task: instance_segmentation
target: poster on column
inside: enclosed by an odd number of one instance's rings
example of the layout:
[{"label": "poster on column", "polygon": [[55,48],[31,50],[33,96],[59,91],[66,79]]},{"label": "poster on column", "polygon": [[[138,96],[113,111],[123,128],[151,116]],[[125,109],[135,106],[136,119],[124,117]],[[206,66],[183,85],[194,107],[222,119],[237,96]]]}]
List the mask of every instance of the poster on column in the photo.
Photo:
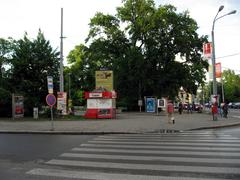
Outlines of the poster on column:
[{"label": "poster on column", "polygon": [[67,114],[67,93],[65,92],[58,92],[57,101],[57,110],[62,111],[62,114],[65,115]]},{"label": "poster on column", "polygon": [[14,95],[13,93],[12,98],[12,104],[13,108],[12,110],[13,114],[13,118],[25,117],[24,116],[24,97],[19,95]]},{"label": "poster on column", "polygon": [[155,108],[156,102],[155,98],[146,98],[146,111],[149,112],[155,112],[156,106]]},{"label": "poster on column", "polygon": [[215,74],[216,78],[221,78],[222,74],[221,65],[221,63],[216,63],[215,66],[216,71]]},{"label": "poster on column", "polygon": [[203,46],[203,53],[204,57],[208,59],[211,58],[212,54],[212,43],[210,42],[208,43],[204,43]]}]

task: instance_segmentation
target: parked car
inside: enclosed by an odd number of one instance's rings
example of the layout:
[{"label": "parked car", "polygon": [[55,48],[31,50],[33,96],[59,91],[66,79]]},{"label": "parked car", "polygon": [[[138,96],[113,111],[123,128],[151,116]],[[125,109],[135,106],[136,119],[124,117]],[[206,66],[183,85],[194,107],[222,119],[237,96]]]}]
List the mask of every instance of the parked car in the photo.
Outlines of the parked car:
[{"label": "parked car", "polygon": [[[196,108],[192,109],[192,105],[190,102],[190,109],[193,111],[202,112],[203,108],[203,106],[201,104],[197,103],[195,103],[195,107]],[[184,105],[183,103],[183,108],[184,110],[188,110],[188,105],[186,102]]]},{"label": "parked car", "polygon": [[236,109],[240,109],[240,102],[236,102],[235,104],[234,102],[233,108]]},{"label": "parked car", "polygon": [[234,105],[236,105],[232,102],[231,101],[228,105],[229,108],[234,108]]},{"label": "parked car", "polygon": [[195,109],[194,110],[198,112],[202,112],[203,108],[203,106],[201,104],[197,103],[195,103]]}]

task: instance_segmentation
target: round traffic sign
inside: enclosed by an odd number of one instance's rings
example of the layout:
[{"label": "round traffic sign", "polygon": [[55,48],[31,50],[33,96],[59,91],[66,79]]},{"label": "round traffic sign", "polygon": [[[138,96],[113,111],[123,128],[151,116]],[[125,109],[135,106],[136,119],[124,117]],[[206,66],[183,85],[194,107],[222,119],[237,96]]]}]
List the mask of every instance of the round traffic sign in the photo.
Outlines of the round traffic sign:
[{"label": "round traffic sign", "polygon": [[56,101],[56,97],[52,94],[48,94],[46,97],[46,101],[48,105],[52,107],[53,106],[55,105]]}]

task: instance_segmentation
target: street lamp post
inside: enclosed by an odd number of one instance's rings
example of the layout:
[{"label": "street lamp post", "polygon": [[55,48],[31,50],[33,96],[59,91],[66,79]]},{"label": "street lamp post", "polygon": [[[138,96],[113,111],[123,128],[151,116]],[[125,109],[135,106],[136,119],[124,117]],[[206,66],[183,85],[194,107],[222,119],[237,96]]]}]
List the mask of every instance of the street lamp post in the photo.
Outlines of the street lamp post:
[{"label": "street lamp post", "polygon": [[69,79],[69,85],[68,83],[69,87],[69,99],[71,99],[71,84],[70,86],[71,80],[71,73],[68,73]]},{"label": "street lamp post", "polygon": [[214,29],[215,23],[218,19],[223,18],[223,17],[228,15],[235,14],[236,12],[236,10],[234,10],[230,12],[219,17],[217,17],[220,11],[223,11],[221,10],[225,7],[223,6],[224,5],[220,6],[218,11],[213,21],[212,28],[212,33],[211,31],[212,39],[212,61],[213,77],[213,95],[217,95],[217,89],[216,78],[215,71],[216,73],[215,63],[215,49],[214,34]]},{"label": "street lamp post", "polygon": [[230,12],[219,17],[217,17],[219,13],[219,12],[223,10],[224,6],[222,6],[224,5],[220,6],[216,15],[213,21],[212,28],[212,33],[211,31],[212,39],[212,61],[213,77],[213,97],[215,97],[215,103],[214,103],[212,108],[213,120],[217,120],[217,115],[216,117],[217,109],[217,89],[216,76],[215,72],[216,74],[215,59],[215,50],[214,33],[214,27],[215,23],[218,19],[223,18],[223,17],[228,15],[235,14],[236,12],[236,10],[234,10]]}]

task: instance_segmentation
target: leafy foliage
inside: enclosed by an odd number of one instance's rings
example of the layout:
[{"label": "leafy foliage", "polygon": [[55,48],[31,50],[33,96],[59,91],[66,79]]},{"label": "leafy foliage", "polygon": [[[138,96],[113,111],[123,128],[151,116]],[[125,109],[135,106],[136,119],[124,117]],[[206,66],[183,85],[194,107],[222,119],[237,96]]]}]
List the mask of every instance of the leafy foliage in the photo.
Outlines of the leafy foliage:
[{"label": "leafy foliage", "polygon": [[[81,79],[80,81],[86,86],[80,89],[88,89],[93,88],[95,70],[104,69],[109,69],[114,71],[114,86],[119,95],[120,103],[123,102],[130,106],[136,106],[138,99],[147,96],[159,96],[157,97],[168,96],[173,97],[177,95],[179,88],[182,87],[189,92],[195,94],[198,86],[203,83],[205,76],[205,72],[208,66],[207,62],[202,60],[201,54],[203,42],[207,41],[206,36],[199,37],[196,31],[198,28],[196,21],[191,18],[188,12],[178,13],[175,7],[171,5],[160,6],[156,8],[153,0],[123,0],[123,6],[117,8],[117,13],[115,16],[98,13],[91,19],[89,34],[85,42],[89,44],[89,47],[83,45],[77,46],[68,57],[70,63],[74,62],[70,69]],[[176,60],[177,56],[181,60]]]},{"label": "leafy foliage", "polygon": [[223,75],[223,83],[224,87],[225,99],[230,102],[239,102],[240,100],[240,77],[233,72],[235,71],[230,70],[226,70],[225,72],[224,70],[222,77]]},{"label": "leafy foliage", "polygon": [[10,66],[7,75],[7,80],[8,84],[5,87],[6,91],[17,94],[23,95],[25,100],[25,110],[26,114],[32,114],[32,107],[41,107],[41,105],[45,104],[45,98],[48,92],[47,89],[47,83],[46,79],[48,75],[53,76],[55,82],[57,82],[58,76],[58,72],[59,62],[58,57],[59,53],[50,46],[50,42],[46,40],[42,32],[40,30],[36,38],[32,40],[27,37],[27,34],[24,35],[23,39],[11,41],[11,56],[8,60],[7,64]]}]

